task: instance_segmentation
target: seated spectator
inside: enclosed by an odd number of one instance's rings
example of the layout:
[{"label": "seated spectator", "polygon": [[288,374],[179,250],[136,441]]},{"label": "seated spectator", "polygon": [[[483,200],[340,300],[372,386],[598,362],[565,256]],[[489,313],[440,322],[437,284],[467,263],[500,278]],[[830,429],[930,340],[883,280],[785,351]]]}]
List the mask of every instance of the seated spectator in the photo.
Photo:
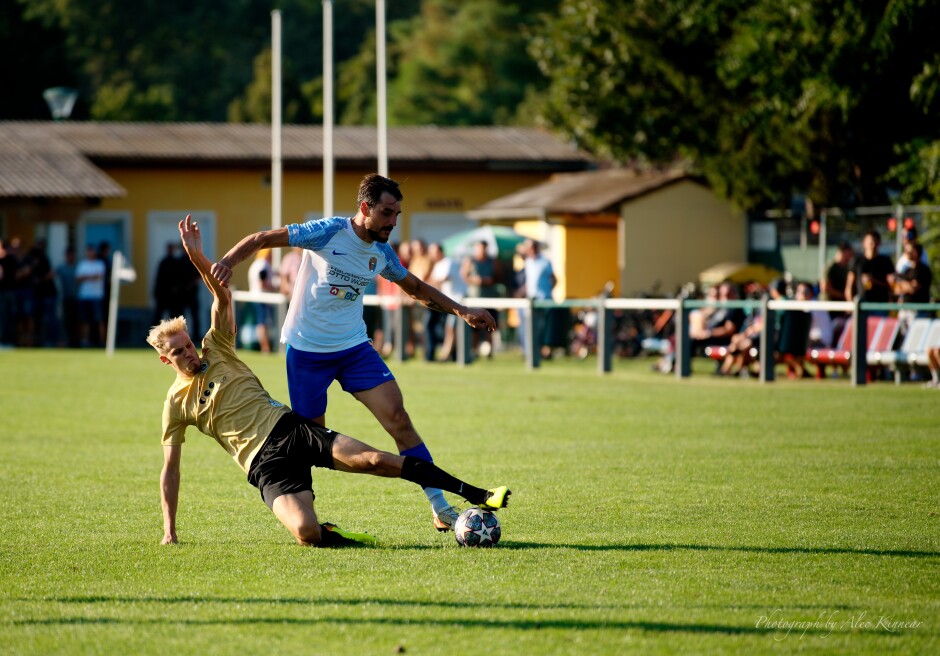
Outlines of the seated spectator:
[{"label": "seated spectator", "polygon": [[[699,352],[707,346],[727,346],[735,333],[739,332],[744,322],[745,317],[743,311],[739,308],[730,308],[720,307],[705,320],[705,329],[696,337],[692,337],[692,353]],[[739,300],[739,294],[736,286],[729,282],[722,282],[718,289],[718,302]]]},{"label": "seated spectator", "polygon": [[[811,325],[809,333],[809,346],[815,348],[831,348],[834,343],[834,323],[829,312],[821,310],[812,310],[811,315]],[[799,282],[796,288],[795,299],[801,301],[814,301],[814,291],[811,285],[805,282]]]},{"label": "seated spectator", "polygon": [[927,351],[928,365],[931,377],[930,381],[924,384],[925,389],[926,388],[940,389],[940,348],[929,348]]},{"label": "seated spectator", "polygon": [[[776,341],[776,361],[786,364],[788,377],[795,378],[808,377],[804,365],[813,323],[815,319],[813,312],[795,310],[786,312],[780,318],[780,323]],[[806,301],[813,299],[813,289],[808,283],[797,283],[795,294],[795,300]],[[828,320],[828,313],[820,312]],[[827,338],[831,341],[831,330]]]},{"label": "seated spectator", "polygon": [[[689,313],[689,331],[692,339],[699,339],[704,337],[707,326],[708,319],[717,311],[717,307],[705,307],[694,310]],[[718,301],[718,286],[711,286],[706,293],[706,300],[711,301]]]},{"label": "seated spectator", "polygon": [[[751,365],[756,359],[752,354],[752,349],[759,347],[763,326],[762,316],[759,312],[755,312],[750,315],[742,326],[742,330],[732,336],[728,345],[726,355],[718,370],[718,375],[749,375]],[[786,297],[786,282],[782,279],[777,279],[771,283],[767,290],[771,300],[779,300]]]}]

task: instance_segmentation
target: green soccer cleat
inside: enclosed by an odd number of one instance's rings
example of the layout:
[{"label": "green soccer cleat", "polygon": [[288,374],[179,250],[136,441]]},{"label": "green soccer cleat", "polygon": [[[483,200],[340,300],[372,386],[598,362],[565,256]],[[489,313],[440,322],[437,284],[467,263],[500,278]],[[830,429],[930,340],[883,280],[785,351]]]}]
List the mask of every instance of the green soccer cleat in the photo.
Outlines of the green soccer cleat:
[{"label": "green soccer cleat", "polygon": [[480,508],[487,510],[494,511],[507,506],[511,492],[507,486],[501,486],[487,491],[484,501],[480,504]]},{"label": "green soccer cleat", "polygon": [[450,506],[437,513],[432,508],[433,522],[434,528],[441,532],[451,531],[461,512],[456,506]]},{"label": "green soccer cleat", "polygon": [[358,533],[341,529],[334,524],[328,523],[322,523],[321,528],[331,533],[330,539],[325,539],[321,542],[321,546],[328,546],[332,547],[345,546],[376,546],[377,542],[374,537],[366,533]]}]

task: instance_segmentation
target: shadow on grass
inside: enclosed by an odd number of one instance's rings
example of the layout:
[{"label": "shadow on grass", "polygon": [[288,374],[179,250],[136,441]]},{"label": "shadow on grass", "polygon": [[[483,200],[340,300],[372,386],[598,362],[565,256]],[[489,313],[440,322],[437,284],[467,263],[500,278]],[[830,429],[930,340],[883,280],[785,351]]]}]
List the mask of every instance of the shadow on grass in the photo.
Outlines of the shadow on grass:
[{"label": "shadow on grass", "polygon": [[[292,606],[388,606],[469,610],[474,609],[493,609],[535,611],[542,612],[560,610],[610,611],[639,610],[658,608],[647,604],[585,604],[563,603],[544,604],[530,603],[503,603],[464,601],[459,602],[372,598],[363,599],[349,598],[299,597],[242,597],[180,596],[120,596],[91,595],[87,596],[71,596],[30,598],[26,597],[12,599],[12,601],[26,603],[52,603],[81,605],[102,604],[113,604],[117,606],[124,604],[222,604]],[[753,610],[768,612],[768,605],[751,605],[691,604],[682,604],[683,609]],[[828,610],[851,611],[853,607],[839,604],[785,604],[786,609],[793,611]]]},{"label": "shadow on grass", "polygon": [[[57,626],[112,625],[144,626],[169,625],[202,627],[207,626],[241,626],[264,625],[306,626],[345,624],[355,626],[429,626],[449,629],[458,628],[504,629],[517,630],[636,630],[660,633],[724,634],[731,635],[774,635],[775,630],[750,626],[711,624],[606,620],[588,620],[568,619],[552,620],[464,618],[456,619],[408,618],[358,618],[329,616],[320,618],[268,617],[225,619],[161,618],[70,617],[17,620],[8,623],[14,626]],[[805,635],[826,635],[829,631],[807,629]]]},{"label": "shadow on grass", "polygon": [[499,543],[496,549],[570,549],[584,551],[680,551],[685,550],[700,551],[756,553],[768,554],[851,555],[882,556],[916,558],[940,558],[940,552],[932,551],[841,548],[835,547],[774,547],[682,544],[617,544],[595,545],[563,544],[505,541]]}]

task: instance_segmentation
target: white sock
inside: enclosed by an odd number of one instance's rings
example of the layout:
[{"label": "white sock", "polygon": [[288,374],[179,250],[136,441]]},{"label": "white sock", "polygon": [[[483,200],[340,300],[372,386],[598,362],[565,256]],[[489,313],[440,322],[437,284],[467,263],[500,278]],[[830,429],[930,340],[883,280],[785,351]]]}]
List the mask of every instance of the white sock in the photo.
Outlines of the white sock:
[{"label": "white sock", "polygon": [[931,370],[931,375],[932,379],[935,383],[940,384],[940,369],[936,370]]},{"label": "white sock", "polygon": [[442,490],[435,488],[422,488],[431,504],[432,508],[435,513],[439,513],[449,507],[450,505],[446,499]]}]

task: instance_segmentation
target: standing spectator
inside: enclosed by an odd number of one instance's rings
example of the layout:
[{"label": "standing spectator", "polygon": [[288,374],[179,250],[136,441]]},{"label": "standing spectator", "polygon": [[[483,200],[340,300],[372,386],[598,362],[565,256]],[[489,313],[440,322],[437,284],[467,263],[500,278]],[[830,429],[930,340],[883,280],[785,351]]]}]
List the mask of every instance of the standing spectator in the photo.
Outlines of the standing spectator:
[{"label": "standing spectator", "polygon": [[[467,291],[466,285],[461,274],[461,262],[446,255],[433,266],[431,274],[432,282],[442,293],[460,303],[466,295]],[[443,334],[443,340],[438,358],[442,361],[455,360],[456,356],[455,346],[458,317],[447,313],[444,317]]]},{"label": "standing spectator", "polygon": [[[891,289],[895,274],[894,266],[889,257],[879,254],[878,250],[881,242],[880,234],[873,230],[865,234],[862,242],[863,252],[860,256],[856,257],[847,275],[845,294],[847,300],[852,300],[858,297],[863,302],[873,302],[882,303],[890,301],[891,295]],[[872,314],[886,316],[886,311],[872,312]]]},{"label": "standing spectator", "polygon": [[[410,358],[414,355],[416,344],[423,340],[424,334],[425,315],[428,311],[423,305],[414,303],[408,298],[403,306],[407,312],[406,326],[408,330],[406,345],[406,353]],[[433,263],[429,255],[427,246],[425,241],[420,239],[413,239],[410,243],[410,259],[407,266],[408,271],[421,281],[427,282]]]},{"label": "standing spectator", "polygon": [[[259,250],[254,261],[248,270],[249,292],[273,292],[278,290],[274,283],[273,269],[271,265],[272,255],[270,249]],[[266,303],[254,303],[256,335],[261,352],[270,354],[271,348],[268,326],[272,321],[271,305]]]},{"label": "standing spectator", "polygon": [[98,245],[97,258],[103,262],[105,267],[103,306],[103,319],[106,325],[110,309],[111,285],[112,263],[113,260],[111,242],[103,241]]},{"label": "standing spectator", "polygon": [[78,294],[78,283],[76,275],[76,253],[74,247],[69,245],[64,252],[64,262],[56,268],[56,275],[62,300],[61,307],[61,314],[65,337],[65,345],[73,349],[80,345],[80,328]]},{"label": "standing spectator", "polygon": [[[426,361],[431,362],[435,361],[435,351],[443,339],[443,329],[448,316],[453,316],[434,311],[426,311],[424,325],[424,357]],[[446,259],[439,243],[431,243],[428,248],[429,261],[431,265],[424,279],[428,284],[440,290],[446,295],[453,298],[452,294],[444,290],[444,285],[448,284],[445,270],[437,266]],[[449,261],[445,264],[449,267]]]},{"label": "standing spectator", "polygon": [[31,346],[33,329],[33,306],[32,265],[28,255],[23,253],[20,237],[13,237],[10,241],[8,249],[13,255],[17,262],[17,266],[14,278],[14,284],[16,300],[16,344]]},{"label": "standing spectator", "polygon": [[17,289],[16,284],[19,261],[7,241],[0,239],[0,345],[11,346],[17,344],[18,316]]},{"label": "standing spectator", "polygon": [[[523,242],[521,251],[524,258],[523,277],[524,284],[520,289],[526,298],[537,300],[551,300],[554,287],[557,281],[550,260],[541,254],[538,242],[529,239]],[[553,338],[554,326],[559,323],[558,309],[535,310],[536,325],[538,329],[535,339],[535,347],[540,349],[542,357],[546,359],[550,358],[552,354],[552,346],[558,341]]]},{"label": "standing spectator", "polygon": [[[182,315],[184,311],[184,303],[181,276],[180,258],[176,255],[176,243],[168,242],[166,246],[166,252],[159,264],[154,282],[153,293],[155,308],[151,324],[155,325],[165,318],[172,318]],[[193,333],[199,334],[197,330]]]},{"label": "standing spectator", "polygon": [[[462,277],[467,286],[467,297],[486,298],[495,298],[499,296],[497,282],[500,278],[499,262],[487,254],[487,241],[482,240],[474,244],[472,256],[464,260],[461,271]],[[492,357],[493,346],[492,341],[492,333],[486,328],[477,328],[473,334],[474,347],[481,356]],[[488,312],[496,320],[498,329],[498,311],[490,308]]]},{"label": "standing spectator", "polygon": [[[932,273],[929,267],[922,261],[923,249],[922,245],[913,241],[909,241],[905,245],[904,255],[909,263],[902,272],[898,273],[894,279],[893,291],[902,303],[928,303],[930,299],[930,290],[932,283]],[[927,316],[926,314],[902,309],[899,313],[899,320],[903,321],[906,327],[918,315]]]},{"label": "standing spectator", "polygon": [[45,239],[38,239],[30,252],[31,270],[33,293],[33,324],[35,332],[35,343],[45,346],[55,346],[58,341],[59,328],[57,314],[57,293],[55,275],[47,253],[47,243]]},{"label": "standing spectator", "polygon": [[76,278],[79,284],[78,295],[81,326],[81,345],[85,347],[90,346],[93,342],[98,345],[103,345],[105,341],[104,307],[106,268],[104,261],[99,258],[94,246],[87,245],[85,258],[78,265],[76,269]]},{"label": "standing spectator", "polygon": [[[820,297],[832,301],[843,301],[848,300],[846,296],[847,278],[849,270],[855,254],[852,245],[842,240],[838,245],[833,261],[828,267],[825,277],[820,282]],[[830,315],[833,329],[833,338],[837,340],[849,318],[849,312],[831,311]]]},{"label": "standing spectator", "polygon": [[[897,274],[902,274],[912,267],[914,263],[908,255],[907,244],[915,244],[920,245],[918,241],[918,234],[916,228],[912,227],[901,232],[902,242],[902,253],[895,265],[895,270]],[[929,261],[926,253],[922,247],[920,262],[929,267]]]}]

